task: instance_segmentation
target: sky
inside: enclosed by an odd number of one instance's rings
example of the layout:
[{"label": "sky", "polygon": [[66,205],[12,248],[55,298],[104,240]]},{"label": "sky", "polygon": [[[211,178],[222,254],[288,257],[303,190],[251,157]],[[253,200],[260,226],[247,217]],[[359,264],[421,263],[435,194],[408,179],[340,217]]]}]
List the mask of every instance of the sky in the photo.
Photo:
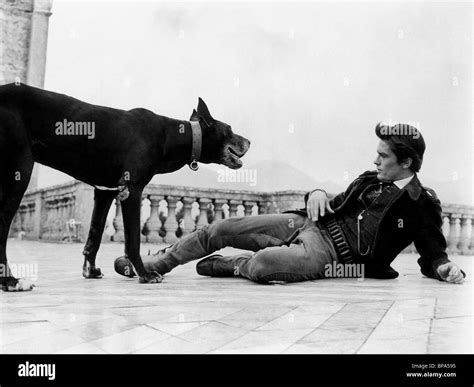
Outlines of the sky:
[{"label": "sky", "polygon": [[[472,11],[471,3],[419,2],[235,2],[77,2],[54,0],[50,21],[45,88],[70,95],[88,102],[124,109],[143,107],[159,114],[181,119],[188,119],[200,96],[204,99],[214,117],[230,124],[235,132],[250,139],[253,145],[243,160],[246,167],[269,159],[287,163],[320,181],[331,180],[343,186],[365,170],[372,169],[378,140],[374,133],[375,125],[381,121],[416,123],[428,145],[419,179],[462,182],[469,192],[472,188]],[[40,186],[58,181],[58,174],[43,168],[40,173]]]}]

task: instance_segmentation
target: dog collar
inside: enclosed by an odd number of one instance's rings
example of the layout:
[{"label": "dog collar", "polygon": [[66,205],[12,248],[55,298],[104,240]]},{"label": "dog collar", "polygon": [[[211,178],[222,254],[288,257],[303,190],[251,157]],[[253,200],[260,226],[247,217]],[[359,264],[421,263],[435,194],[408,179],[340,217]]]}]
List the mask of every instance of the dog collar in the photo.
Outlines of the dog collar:
[{"label": "dog collar", "polygon": [[198,162],[201,156],[202,144],[202,130],[200,126],[199,121],[190,121],[192,132],[192,152],[189,167],[194,171],[198,170],[199,166],[198,167]]}]

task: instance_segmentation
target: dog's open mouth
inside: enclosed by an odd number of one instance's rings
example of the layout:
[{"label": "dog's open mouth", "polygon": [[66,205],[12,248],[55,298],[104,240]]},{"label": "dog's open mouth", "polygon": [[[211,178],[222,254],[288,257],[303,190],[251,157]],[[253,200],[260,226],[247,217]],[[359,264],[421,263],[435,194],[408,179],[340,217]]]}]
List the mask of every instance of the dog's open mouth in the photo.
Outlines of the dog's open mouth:
[{"label": "dog's open mouth", "polygon": [[228,167],[232,169],[236,169],[241,168],[243,164],[240,158],[246,153],[241,151],[240,151],[234,148],[234,147],[230,145],[225,148],[224,155],[222,163]]}]

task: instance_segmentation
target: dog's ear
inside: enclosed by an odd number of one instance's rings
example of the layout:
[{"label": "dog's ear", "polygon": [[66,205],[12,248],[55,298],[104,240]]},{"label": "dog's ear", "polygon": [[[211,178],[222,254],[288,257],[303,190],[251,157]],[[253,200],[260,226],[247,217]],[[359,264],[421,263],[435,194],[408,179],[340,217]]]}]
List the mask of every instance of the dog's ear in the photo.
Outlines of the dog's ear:
[{"label": "dog's ear", "polygon": [[204,101],[200,98],[199,97],[197,111],[199,118],[203,120],[207,126],[211,126],[214,122],[214,120],[211,115],[207,106]]},{"label": "dog's ear", "polygon": [[196,109],[193,109],[192,116],[191,114],[190,121],[198,121],[199,119],[198,113],[197,113]]}]

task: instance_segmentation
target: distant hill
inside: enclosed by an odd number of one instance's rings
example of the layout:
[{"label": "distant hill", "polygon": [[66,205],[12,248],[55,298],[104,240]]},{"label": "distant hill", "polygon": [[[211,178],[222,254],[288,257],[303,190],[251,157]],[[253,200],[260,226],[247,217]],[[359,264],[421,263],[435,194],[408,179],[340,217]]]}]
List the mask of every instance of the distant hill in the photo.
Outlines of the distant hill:
[{"label": "distant hill", "polygon": [[261,161],[256,164],[236,170],[231,170],[224,167],[213,170],[204,166],[200,166],[199,170],[195,172],[191,171],[187,166],[177,171],[170,174],[158,175],[153,178],[152,183],[160,184],[183,185],[196,187],[219,188],[258,191],[305,190],[309,190],[318,187],[328,190],[330,192],[340,192],[344,188],[330,181],[319,182],[312,177],[284,162],[274,161]]},{"label": "distant hill", "polygon": [[[151,183],[158,184],[177,185],[201,188],[222,188],[239,190],[264,191],[299,190],[305,191],[317,188],[322,188],[331,193],[339,193],[345,189],[348,182],[337,183],[330,181],[319,181],[300,170],[284,162],[267,160],[243,168],[239,170],[231,170],[225,167],[212,169],[202,164],[196,173],[186,166],[175,172],[167,174],[157,175],[152,179]],[[449,181],[440,181],[422,176],[420,179],[423,184],[435,190],[443,203],[472,204],[472,194],[471,183],[465,179],[461,179]],[[45,187],[63,183],[72,180],[69,176],[47,167],[41,166],[39,174],[39,187]]]}]

